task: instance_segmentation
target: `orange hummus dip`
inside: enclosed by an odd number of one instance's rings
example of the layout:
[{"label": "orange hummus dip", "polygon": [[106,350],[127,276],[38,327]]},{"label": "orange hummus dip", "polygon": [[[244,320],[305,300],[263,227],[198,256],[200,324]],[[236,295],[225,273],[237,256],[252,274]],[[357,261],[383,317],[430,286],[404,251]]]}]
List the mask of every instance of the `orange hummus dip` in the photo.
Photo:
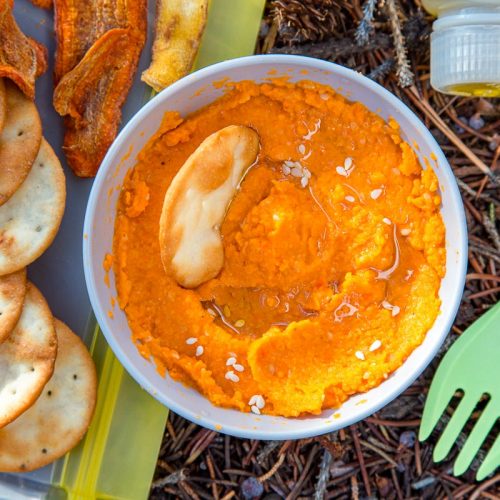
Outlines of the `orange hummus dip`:
[{"label": "orange hummus dip", "polygon": [[[159,371],[198,390],[214,404],[249,412],[288,416],[320,413],[323,409],[337,407],[350,396],[378,385],[399,367],[424,338],[440,310],[438,292],[445,265],[445,229],[439,211],[438,181],[430,166],[423,170],[410,146],[401,139],[396,121],[387,123],[360,103],[349,102],[329,88],[305,81],[294,84],[278,81],[259,85],[248,81],[232,84],[223,97],[185,119],[172,112],[167,113],[159,130],[140,153],[135,167],[127,174],[119,200],[114,239],[114,266],[120,307],[125,311],[137,347],[146,358],[153,358]],[[160,257],[159,222],[165,192],[179,168],[207,136],[230,124],[250,126],[260,134],[260,153],[230,205],[221,229],[225,258],[220,275],[193,290],[184,289],[165,274]]]}]

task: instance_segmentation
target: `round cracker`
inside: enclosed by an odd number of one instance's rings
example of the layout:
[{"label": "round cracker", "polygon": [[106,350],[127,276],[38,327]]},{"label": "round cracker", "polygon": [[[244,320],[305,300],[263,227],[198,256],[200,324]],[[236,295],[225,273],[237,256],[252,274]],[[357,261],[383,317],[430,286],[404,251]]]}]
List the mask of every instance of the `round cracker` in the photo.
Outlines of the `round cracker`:
[{"label": "round cracker", "polygon": [[40,118],[35,104],[22,93],[14,83],[4,80],[6,103],[6,115],[4,125],[0,132],[0,206],[4,203],[16,192],[28,175],[39,150],[42,137],[42,128]]},{"label": "round cracker", "polygon": [[28,283],[27,290],[22,312],[16,327],[4,342],[0,346],[0,428],[6,425],[28,409],[37,399],[45,385],[52,375],[57,351],[57,341],[52,314],[43,296],[33,284]]},{"label": "round cracker", "polygon": [[2,130],[4,123],[6,112],[6,103],[5,86],[1,77],[0,79],[0,134]]},{"label": "round cracker", "polygon": [[58,353],[53,374],[36,403],[15,421],[0,430],[0,472],[24,472],[45,466],[63,455],[79,442],[88,428],[93,414],[96,399],[97,379],[93,361],[81,340],[62,322],[55,320],[58,345]]},{"label": "round cracker", "polygon": [[57,157],[48,143],[43,139],[40,150],[32,169],[25,181],[15,194],[4,205],[0,206],[0,275],[8,274],[25,267],[39,257],[52,242],[56,235],[60,225],[64,211],[66,194],[65,179],[62,167]]},{"label": "round cracker", "polygon": [[0,343],[2,343],[10,334],[18,321],[22,311],[27,288],[26,275],[26,268],[14,273],[0,277]]}]

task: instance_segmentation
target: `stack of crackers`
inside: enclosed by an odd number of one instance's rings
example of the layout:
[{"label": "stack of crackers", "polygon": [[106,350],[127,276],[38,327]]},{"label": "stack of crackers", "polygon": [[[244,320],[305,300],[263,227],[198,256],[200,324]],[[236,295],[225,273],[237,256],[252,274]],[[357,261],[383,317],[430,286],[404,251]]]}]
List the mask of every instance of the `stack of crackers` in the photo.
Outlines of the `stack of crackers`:
[{"label": "stack of crackers", "polygon": [[0,471],[22,472],[41,467],[61,456],[78,443],[88,427],[94,410],[96,394],[96,375],[92,359],[81,340],[64,324],[53,317],[45,299],[37,288],[26,279],[26,268],[46,250],[56,236],[64,213],[66,193],[64,173],[59,160],[48,143],[43,139],[41,123],[35,104],[9,79],[0,77]]}]

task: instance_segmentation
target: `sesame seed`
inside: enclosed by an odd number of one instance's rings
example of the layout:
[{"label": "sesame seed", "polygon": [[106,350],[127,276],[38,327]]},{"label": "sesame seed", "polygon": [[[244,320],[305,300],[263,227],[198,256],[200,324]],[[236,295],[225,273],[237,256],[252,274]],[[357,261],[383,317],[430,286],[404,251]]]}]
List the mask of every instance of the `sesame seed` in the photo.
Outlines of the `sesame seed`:
[{"label": "sesame seed", "polygon": [[364,373],[362,378],[365,380],[367,380],[370,376],[370,371],[369,373],[368,371]]},{"label": "sesame seed", "polygon": [[289,175],[291,171],[290,167],[286,165],[285,164],[282,168],[282,171],[284,175]]},{"label": "sesame seed", "polygon": [[263,409],[265,406],[265,401],[262,395],[258,394],[254,394],[250,399],[248,403],[251,406],[255,406],[259,409]]},{"label": "sesame seed", "polygon": [[384,219],[383,217],[383,222],[388,225],[391,225],[392,223],[390,219],[386,217]]},{"label": "sesame seed", "polygon": [[407,236],[411,233],[411,229],[407,228],[402,228],[404,229],[400,229],[402,230],[400,231],[403,236]]},{"label": "sesame seed", "polygon": [[336,169],[337,174],[341,175],[342,176],[347,177],[348,175],[348,174],[345,168],[341,166],[337,166]]},{"label": "sesame seed", "polygon": [[380,348],[382,344],[380,340],[378,340],[378,339],[374,341],[369,348],[369,351],[372,352]]},{"label": "sesame seed", "polygon": [[370,196],[373,200],[374,200],[378,199],[381,195],[382,193],[382,189],[375,189],[371,191]]},{"label": "sesame seed", "polygon": [[363,361],[365,360],[365,356],[363,352],[361,351],[356,351],[355,354],[356,358],[360,359],[358,360],[363,360]]},{"label": "sesame seed", "polygon": [[231,371],[226,372],[225,377],[226,379],[236,383],[239,382],[240,379],[239,379],[238,375],[235,374],[234,371],[230,370]]},{"label": "sesame seed", "polygon": [[329,99],[329,95],[324,93],[322,93],[321,95],[320,93],[320,98],[324,100],[328,100]]},{"label": "sesame seed", "polygon": [[304,144],[300,144],[298,147],[298,151],[300,154],[304,154],[306,150],[305,146]]},{"label": "sesame seed", "polygon": [[187,345],[191,345],[195,344],[198,340],[198,339],[194,337],[191,337],[187,339],[186,342]]},{"label": "sesame seed", "polygon": [[204,352],[204,347],[200,345],[198,346],[197,346],[195,354],[197,356],[201,356]]},{"label": "sesame seed", "polygon": [[396,305],[393,305],[386,300],[384,300],[381,305],[385,309],[391,311],[391,316],[393,317],[399,314],[400,312],[400,307]]},{"label": "sesame seed", "polygon": [[347,157],[344,162],[344,166],[346,170],[352,169],[351,168],[353,164],[353,159],[351,157]]},{"label": "sesame seed", "polygon": [[245,321],[242,319],[238,320],[234,323],[234,325],[235,327],[239,328],[244,326],[245,325]]},{"label": "sesame seed", "polygon": [[355,198],[353,196],[349,195],[347,196],[345,196],[345,200],[349,202],[353,203],[355,202]]},{"label": "sesame seed", "polygon": [[260,415],[260,413],[261,413],[259,408],[255,405],[251,406],[251,411],[254,413],[258,415]]},{"label": "sesame seed", "polygon": [[229,306],[225,305],[223,309],[224,315],[229,318],[231,316],[231,312]]},{"label": "sesame seed", "polygon": [[209,308],[207,308],[207,312],[212,316],[215,317],[217,315],[215,311],[213,309]]},{"label": "sesame seed", "polygon": [[301,177],[303,176],[303,172],[301,167],[299,166],[294,166],[291,170],[291,175],[295,177]]},{"label": "sesame seed", "polygon": [[233,368],[237,371],[239,372],[243,372],[244,370],[244,366],[240,364],[233,364]]},{"label": "sesame seed", "polygon": [[232,356],[233,357],[228,358],[226,362],[226,366],[230,366],[235,364],[237,360],[236,361],[236,357]]},{"label": "sesame seed", "polygon": [[300,182],[302,187],[305,188],[308,184],[308,180],[307,176],[305,176],[301,178],[301,182]]}]

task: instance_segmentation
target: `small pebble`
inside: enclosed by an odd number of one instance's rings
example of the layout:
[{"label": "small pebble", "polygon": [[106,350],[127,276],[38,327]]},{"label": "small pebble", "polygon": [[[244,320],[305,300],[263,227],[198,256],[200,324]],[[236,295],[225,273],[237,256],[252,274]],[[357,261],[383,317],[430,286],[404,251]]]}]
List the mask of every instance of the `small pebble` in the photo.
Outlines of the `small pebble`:
[{"label": "small pebble", "polygon": [[479,130],[484,127],[485,123],[484,119],[479,115],[475,114],[469,119],[469,125],[472,129],[477,130]]},{"label": "small pebble", "polygon": [[252,500],[259,499],[262,495],[264,493],[264,489],[263,484],[259,482],[257,478],[252,476],[245,479],[242,483],[240,489],[242,497],[246,500]]},{"label": "small pebble", "polygon": [[407,448],[413,448],[415,444],[416,440],[416,434],[414,431],[408,430],[410,431],[406,431],[402,432],[399,438],[400,445],[401,445]]},{"label": "small pebble", "polygon": [[[463,127],[456,123],[454,123],[453,126],[454,129],[457,134],[462,134],[466,131],[465,130]],[[468,124],[468,120],[467,118],[463,116],[459,116],[458,119],[460,122],[467,125]]]},{"label": "small pebble", "polygon": [[234,325],[235,327],[239,328],[244,326],[245,325],[245,321],[242,319],[238,320],[234,323]]},{"label": "small pebble", "polygon": [[492,140],[488,145],[488,149],[491,151],[496,151],[499,146],[500,146],[500,142],[498,141]]}]

